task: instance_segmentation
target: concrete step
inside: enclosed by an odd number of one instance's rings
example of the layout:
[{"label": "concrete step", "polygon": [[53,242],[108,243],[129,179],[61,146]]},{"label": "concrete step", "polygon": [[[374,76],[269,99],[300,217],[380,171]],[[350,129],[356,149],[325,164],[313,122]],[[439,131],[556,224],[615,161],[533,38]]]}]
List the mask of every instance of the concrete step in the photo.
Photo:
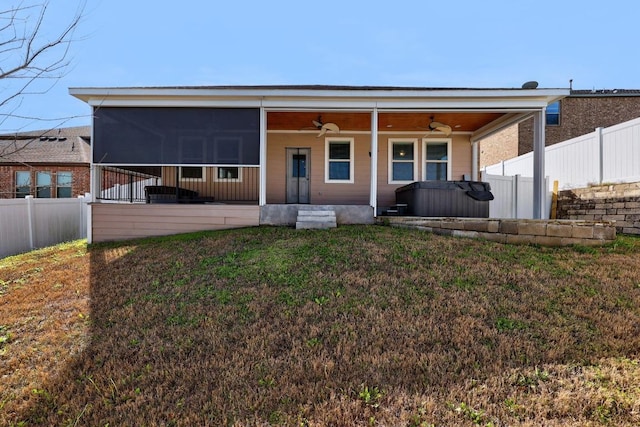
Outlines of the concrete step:
[{"label": "concrete step", "polygon": [[319,229],[336,228],[337,224],[336,215],[334,210],[318,210],[300,209],[298,213],[296,224],[296,229]]},{"label": "concrete step", "polygon": [[299,210],[298,213],[298,217],[335,217],[335,211],[331,210]]},{"label": "concrete step", "polygon": [[334,222],[325,222],[305,221],[296,221],[296,229],[323,229],[336,228],[337,224]]}]

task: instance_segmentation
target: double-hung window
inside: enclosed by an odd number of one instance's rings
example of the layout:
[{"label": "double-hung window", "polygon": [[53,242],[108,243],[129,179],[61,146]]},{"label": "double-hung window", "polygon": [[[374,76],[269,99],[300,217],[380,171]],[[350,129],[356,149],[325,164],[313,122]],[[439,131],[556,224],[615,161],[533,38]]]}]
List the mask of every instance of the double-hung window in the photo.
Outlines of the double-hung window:
[{"label": "double-hung window", "polygon": [[58,172],[56,178],[56,198],[68,198],[72,197],[72,172]]},{"label": "double-hung window", "polygon": [[16,171],[16,181],[15,198],[24,198],[31,194],[31,173],[28,171]]},{"label": "double-hung window", "polygon": [[225,166],[223,167],[221,166],[216,168],[215,181],[232,182],[242,182],[242,171],[239,167],[231,166]]},{"label": "double-hung window", "polygon": [[417,153],[417,139],[393,139],[389,141],[389,178],[388,180],[390,184],[401,183],[409,183],[417,180],[417,163],[418,158]]},{"label": "double-hung window", "polygon": [[51,198],[51,193],[52,181],[50,172],[36,172],[36,198]]},{"label": "double-hung window", "polygon": [[447,139],[439,140],[424,139],[424,170],[423,175],[425,180],[451,180],[451,167],[450,163],[451,157],[451,140]]},{"label": "double-hung window", "polygon": [[557,101],[548,105],[546,109],[546,125],[556,126],[560,125],[560,101]]},{"label": "double-hung window", "polygon": [[326,138],[325,143],[325,182],[330,183],[354,183],[354,138]]}]

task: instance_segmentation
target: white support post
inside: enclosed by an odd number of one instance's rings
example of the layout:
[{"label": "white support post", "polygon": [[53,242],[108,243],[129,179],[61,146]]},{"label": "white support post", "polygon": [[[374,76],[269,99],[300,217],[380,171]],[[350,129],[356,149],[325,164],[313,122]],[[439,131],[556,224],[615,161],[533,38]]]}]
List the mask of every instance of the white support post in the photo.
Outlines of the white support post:
[{"label": "white support post", "polygon": [[479,142],[476,141],[472,142],[472,163],[471,180],[474,181],[478,181],[479,179],[478,172],[479,158],[478,143]]},{"label": "white support post", "polygon": [[267,168],[266,163],[267,155],[267,140],[266,125],[267,127],[266,118],[266,112],[263,106],[260,109],[260,122],[259,126],[260,130],[260,172],[259,195],[259,206],[265,206],[266,203]]},{"label": "white support post", "polygon": [[542,219],[544,210],[546,190],[545,185],[545,112],[545,107],[541,111],[534,112],[533,135],[533,219]]},{"label": "white support post", "polygon": [[602,184],[604,180],[604,167],[603,158],[604,154],[603,139],[603,127],[599,127],[595,129],[595,137],[598,144],[598,150],[599,156],[598,163],[599,167],[598,174],[598,184]]},{"label": "white support post", "polygon": [[370,194],[370,205],[373,209],[374,218],[377,216],[377,174],[378,170],[377,168],[378,158],[377,154],[378,150],[378,112],[376,107],[371,114],[371,132],[370,157],[371,163]]}]

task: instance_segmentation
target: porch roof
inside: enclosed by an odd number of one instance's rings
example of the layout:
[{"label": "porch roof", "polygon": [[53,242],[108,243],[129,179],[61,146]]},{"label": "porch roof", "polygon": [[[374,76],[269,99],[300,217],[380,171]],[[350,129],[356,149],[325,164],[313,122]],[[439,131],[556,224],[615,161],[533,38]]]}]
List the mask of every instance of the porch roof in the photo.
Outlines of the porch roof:
[{"label": "porch roof", "polygon": [[470,111],[493,109],[508,111],[537,110],[570,94],[569,89],[478,88],[441,88],[419,87],[376,86],[296,85],[259,85],[257,86],[178,86],[156,87],[89,87],[69,88],[70,94],[94,106],[195,106],[260,107],[275,109],[333,108],[365,111],[374,109],[407,110]]}]

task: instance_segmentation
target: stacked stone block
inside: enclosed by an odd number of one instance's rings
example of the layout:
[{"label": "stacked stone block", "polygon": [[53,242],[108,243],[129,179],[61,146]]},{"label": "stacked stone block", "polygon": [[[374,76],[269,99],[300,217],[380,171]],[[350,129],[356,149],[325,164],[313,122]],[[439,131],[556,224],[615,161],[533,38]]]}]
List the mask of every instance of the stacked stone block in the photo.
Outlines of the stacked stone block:
[{"label": "stacked stone block", "polygon": [[640,235],[640,182],[635,183],[611,184],[599,185],[581,189],[567,190],[559,192],[558,199],[557,217],[563,219],[594,221],[614,221],[618,233]]}]

